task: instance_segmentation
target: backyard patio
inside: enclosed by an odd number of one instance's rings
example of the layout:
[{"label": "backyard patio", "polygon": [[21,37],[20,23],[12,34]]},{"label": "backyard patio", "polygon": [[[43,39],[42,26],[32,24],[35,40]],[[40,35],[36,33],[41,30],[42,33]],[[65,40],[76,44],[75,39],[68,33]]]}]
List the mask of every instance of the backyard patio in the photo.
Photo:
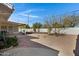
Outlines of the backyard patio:
[{"label": "backyard patio", "polygon": [[[75,49],[76,44],[76,40],[77,36],[75,35],[60,35],[62,36],[49,35],[45,33],[34,33],[30,34],[23,35],[19,34],[15,34],[18,39],[18,41],[19,45],[16,47],[12,49],[10,49],[6,51],[5,52],[5,53],[9,53],[11,55],[31,55],[29,56],[33,55],[31,56],[37,55],[35,56],[40,55],[38,56],[42,55],[45,56],[43,55],[56,56],[56,55],[63,56],[61,55],[68,56],[74,56],[73,50]],[[37,52],[34,52],[35,51]]]},{"label": "backyard patio", "polygon": [[14,35],[9,35],[11,36],[15,36],[16,35],[16,36],[18,39],[18,46],[14,47],[4,51],[3,55],[10,55],[14,56],[12,55],[19,56],[23,56],[21,55],[26,56],[57,56],[59,51],[55,50],[41,44],[31,41],[31,39],[37,39],[38,40],[39,38],[36,33],[36,36],[31,36],[31,34],[24,35],[18,34],[16,34]]}]

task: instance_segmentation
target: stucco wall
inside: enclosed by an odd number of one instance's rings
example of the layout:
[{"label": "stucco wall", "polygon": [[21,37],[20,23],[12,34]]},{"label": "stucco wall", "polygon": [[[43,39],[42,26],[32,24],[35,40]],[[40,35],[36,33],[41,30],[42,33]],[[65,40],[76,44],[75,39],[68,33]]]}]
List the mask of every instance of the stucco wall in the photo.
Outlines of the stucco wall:
[{"label": "stucco wall", "polygon": [[[68,28],[62,29],[58,32],[66,34],[78,35],[79,33],[79,28],[75,28],[77,27],[73,28]],[[21,32],[24,30],[26,31],[24,32],[33,32],[33,29],[19,29],[18,31]],[[41,32],[47,32],[48,29],[46,28],[42,28],[38,30]],[[55,29],[53,27],[51,33],[54,33]]]}]

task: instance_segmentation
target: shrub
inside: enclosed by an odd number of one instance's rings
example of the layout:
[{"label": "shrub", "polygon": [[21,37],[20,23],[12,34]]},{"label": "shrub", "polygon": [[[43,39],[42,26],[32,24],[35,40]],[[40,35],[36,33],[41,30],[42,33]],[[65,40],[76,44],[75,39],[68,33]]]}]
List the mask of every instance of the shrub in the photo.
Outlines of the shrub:
[{"label": "shrub", "polygon": [[52,29],[51,27],[48,27],[48,34],[50,34]]},{"label": "shrub", "polygon": [[17,39],[15,35],[14,37],[7,37],[6,39],[6,43],[5,47],[8,48],[12,46],[14,47],[18,45]]}]

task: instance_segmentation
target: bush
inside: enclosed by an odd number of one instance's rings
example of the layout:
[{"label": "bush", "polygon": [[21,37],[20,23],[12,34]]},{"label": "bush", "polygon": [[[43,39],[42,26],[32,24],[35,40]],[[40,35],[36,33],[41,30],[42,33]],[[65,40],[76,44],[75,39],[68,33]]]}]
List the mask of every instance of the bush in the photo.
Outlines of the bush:
[{"label": "bush", "polygon": [[0,31],[0,49],[6,48],[5,47],[5,41],[6,33],[8,32],[4,31]]},{"label": "bush", "polygon": [[18,45],[17,39],[16,36],[14,37],[8,37],[6,38],[6,42],[5,47],[8,48],[12,46],[14,47]]},{"label": "bush", "polygon": [[50,34],[52,29],[51,27],[48,27],[48,34]]}]

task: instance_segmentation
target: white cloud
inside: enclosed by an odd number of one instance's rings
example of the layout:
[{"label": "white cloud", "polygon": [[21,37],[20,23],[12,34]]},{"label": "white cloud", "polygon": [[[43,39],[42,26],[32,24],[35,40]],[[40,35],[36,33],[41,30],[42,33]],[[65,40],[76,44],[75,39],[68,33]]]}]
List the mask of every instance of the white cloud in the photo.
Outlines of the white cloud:
[{"label": "white cloud", "polygon": [[29,16],[31,18],[40,18],[40,17],[36,15],[32,15],[31,12],[43,11],[45,10],[43,9],[30,9],[19,13],[18,15],[21,16],[27,16],[28,17]]},{"label": "white cloud", "polygon": [[18,13],[21,14],[25,14],[33,12],[42,11],[46,10],[44,9],[30,9],[26,10],[22,12]]},{"label": "white cloud", "polygon": [[30,9],[23,12],[25,13],[29,13],[39,11],[44,11],[44,9]]},{"label": "white cloud", "polygon": [[39,18],[39,16],[28,14],[22,14],[19,16],[24,16],[32,18]]},{"label": "white cloud", "polygon": [[29,13],[33,11],[34,10],[28,10],[24,11],[24,13]]}]

